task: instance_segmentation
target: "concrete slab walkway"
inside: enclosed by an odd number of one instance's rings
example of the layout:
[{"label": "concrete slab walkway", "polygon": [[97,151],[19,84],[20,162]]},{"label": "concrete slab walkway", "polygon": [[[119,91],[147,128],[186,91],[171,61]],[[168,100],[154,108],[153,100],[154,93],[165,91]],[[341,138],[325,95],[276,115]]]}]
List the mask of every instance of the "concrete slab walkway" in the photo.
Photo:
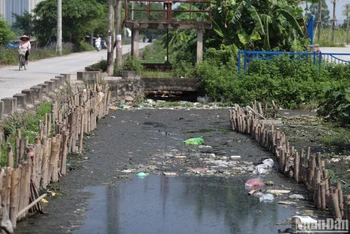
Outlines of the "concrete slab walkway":
[{"label": "concrete slab walkway", "polygon": [[[96,63],[102,59],[107,59],[107,50],[103,50],[99,52],[95,51],[75,53],[69,55],[30,62],[27,71],[23,70],[19,71],[18,66],[7,66],[0,68],[0,100],[7,97],[11,97],[17,93],[21,93],[22,90],[31,88],[31,87],[49,80],[60,74],[72,74],[71,78],[72,80],[76,79],[76,73],[79,71],[83,71],[86,66]],[[131,45],[123,45],[123,54],[130,53],[131,49]],[[140,43],[139,46],[140,50],[150,43]]]}]

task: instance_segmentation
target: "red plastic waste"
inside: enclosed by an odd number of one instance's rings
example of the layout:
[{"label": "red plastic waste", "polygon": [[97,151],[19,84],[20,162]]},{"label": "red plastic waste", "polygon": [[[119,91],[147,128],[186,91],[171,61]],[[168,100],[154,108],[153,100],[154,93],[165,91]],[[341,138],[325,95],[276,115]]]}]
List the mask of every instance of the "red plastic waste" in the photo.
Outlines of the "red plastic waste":
[{"label": "red plastic waste", "polygon": [[252,178],[254,179],[250,179],[246,181],[245,186],[248,189],[256,189],[260,187],[263,187],[264,185],[263,181],[259,178]]}]

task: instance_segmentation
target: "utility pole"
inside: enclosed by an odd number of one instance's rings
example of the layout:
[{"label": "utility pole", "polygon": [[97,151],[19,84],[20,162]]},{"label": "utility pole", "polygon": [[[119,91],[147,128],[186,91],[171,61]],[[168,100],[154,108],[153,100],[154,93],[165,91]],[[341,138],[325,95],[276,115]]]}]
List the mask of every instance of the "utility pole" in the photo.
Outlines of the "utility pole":
[{"label": "utility pole", "polygon": [[349,44],[349,13],[350,7],[349,9],[350,5],[348,3],[346,6],[346,18],[347,22],[346,33],[346,43]]},{"label": "utility pole", "polygon": [[116,0],[116,43],[116,61],[117,68],[121,68],[122,64],[122,4],[121,0]]},{"label": "utility pole", "polygon": [[62,0],[57,0],[57,42],[56,53],[57,51],[59,55],[62,55]]},{"label": "utility pole", "polygon": [[108,75],[112,75],[113,74],[114,66],[113,68],[114,54],[114,50],[113,46],[114,42],[113,35],[114,37],[114,6],[115,0],[109,0],[109,6],[108,25],[108,45],[107,52],[107,71]]},{"label": "utility pole", "polygon": [[319,10],[318,14],[319,12],[318,25],[317,23],[318,29],[318,33],[317,37],[318,41],[320,41],[320,37],[322,24],[322,0],[319,0],[319,9],[317,10]]},{"label": "utility pole", "polygon": [[332,28],[332,43],[334,43],[334,33],[335,29],[336,13],[336,0],[332,0],[333,4],[333,13]]}]

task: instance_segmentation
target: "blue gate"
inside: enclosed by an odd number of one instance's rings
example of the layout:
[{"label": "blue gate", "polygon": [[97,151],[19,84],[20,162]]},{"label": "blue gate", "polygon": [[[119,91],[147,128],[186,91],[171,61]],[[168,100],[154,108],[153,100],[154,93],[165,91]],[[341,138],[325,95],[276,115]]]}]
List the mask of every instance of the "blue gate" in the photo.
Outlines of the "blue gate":
[{"label": "blue gate", "polygon": [[337,64],[346,64],[350,63],[350,53],[333,53],[311,52],[283,52],[261,51],[238,51],[238,71],[240,74],[242,66],[243,61],[243,70],[245,74],[247,66],[252,60],[256,59],[265,60],[269,60],[275,58],[279,56],[284,55],[290,56],[291,60],[296,60],[302,58],[307,58],[315,64],[313,65],[320,64],[323,62]]}]

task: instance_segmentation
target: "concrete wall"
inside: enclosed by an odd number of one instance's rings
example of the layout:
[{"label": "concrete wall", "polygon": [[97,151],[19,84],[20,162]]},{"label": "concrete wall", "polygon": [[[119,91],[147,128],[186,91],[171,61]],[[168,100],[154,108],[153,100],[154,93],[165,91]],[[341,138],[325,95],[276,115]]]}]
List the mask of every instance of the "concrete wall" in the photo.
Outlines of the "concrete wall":
[{"label": "concrete wall", "polygon": [[21,15],[26,11],[31,12],[39,2],[44,1],[42,0],[0,0],[0,13],[4,18],[10,25],[14,23],[14,17],[12,17],[12,13],[19,14],[17,15]]},{"label": "concrete wall", "polygon": [[144,83],[141,79],[137,79],[129,78],[125,79],[114,77],[108,77],[104,80],[108,83],[109,89],[111,93],[111,102],[114,103],[121,104],[128,103],[132,103],[136,102],[136,101],[144,98],[144,88],[145,84]]},{"label": "concrete wall", "polygon": [[[39,104],[43,101],[48,100],[52,100],[56,98],[58,94],[58,90],[63,87],[64,84],[70,81],[70,74],[63,74],[56,77],[44,82],[44,83],[34,86],[29,89],[25,89],[21,91],[21,93],[14,94],[12,97],[7,97],[0,100],[0,119],[8,116],[16,112],[23,112],[34,107]],[[85,83],[81,82],[83,85]]]},{"label": "concrete wall", "polygon": [[165,91],[197,91],[199,85],[200,79],[201,78],[142,78],[145,84],[145,91],[160,91],[158,90]]}]

